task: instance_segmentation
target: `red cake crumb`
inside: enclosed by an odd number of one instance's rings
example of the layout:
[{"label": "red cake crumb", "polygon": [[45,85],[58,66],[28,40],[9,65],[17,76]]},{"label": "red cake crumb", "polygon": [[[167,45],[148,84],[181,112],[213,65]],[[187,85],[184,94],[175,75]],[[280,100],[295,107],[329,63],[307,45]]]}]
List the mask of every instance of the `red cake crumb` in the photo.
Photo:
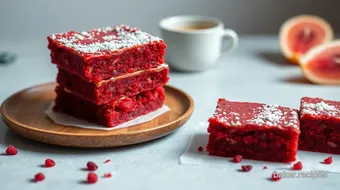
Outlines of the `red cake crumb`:
[{"label": "red cake crumb", "polygon": [[325,160],[324,158],[324,164],[330,164],[334,161],[333,160],[331,155],[329,158],[328,156]]},{"label": "red cake crumb", "polygon": [[[134,96],[142,92],[155,89],[156,88],[165,85],[169,79],[168,75],[169,71],[167,64],[163,64],[159,66],[159,67],[137,72],[124,75],[101,81],[96,83],[87,81],[76,75],[59,68],[57,79],[58,84],[74,94],[95,104],[99,105],[107,103],[125,96],[129,97]],[[130,110],[133,108],[125,107]]]},{"label": "red cake crumb", "polygon": [[96,183],[98,181],[98,177],[95,173],[91,172],[89,172],[87,178],[87,182],[91,184]]},{"label": "red cake crumb", "polygon": [[46,159],[45,162],[45,167],[49,167],[47,168],[55,166],[55,161],[51,159]]},{"label": "red cake crumb", "polygon": [[250,165],[242,165],[241,167],[243,172],[248,172],[252,170],[252,166]]},{"label": "red cake crumb", "polygon": [[[67,92],[59,86],[56,88],[57,96],[55,102],[54,111],[64,113],[77,118],[108,127],[114,127],[122,123],[129,121],[138,117],[149,113],[156,110],[161,107],[164,103],[165,99],[165,91],[163,87],[158,88],[153,90],[143,92],[135,96],[131,97],[124,97],[118,100],[113,101],[106,104],[101,105],[97,105],[89,101],[83,99],[69,92]],[[120,102],[125,99],[129,99],[128,100],[133,102],[134,106],[133,110],[126,111],[126,107],[121,105]]]},{"label": "red cake crumb", "polygon": [[298,145],[298,140],[300,132],[299,125],[298,110],[280,106],[246,102],[234,102],[221,98],[218,101],[214,115],[209,120],[209,125],[208,129],[209,137],[209,141],[207,146],[207,150],[210,155],[229,157],[233,157],[236,155],[242,155],[243,158],[248,159],[279,162],[291,162],[296,160],[296,156]]},{"label": "red cake crumb", "polygon": [[12,145],[9,145],[6,150],[6,154],[9,155],[16,155],[18,152],[16,148]]},{"label": "red cake crumb", "polygon": [[89,171],[95,171],[99,168],[98,167],[94,162],[90,161],[88,162],[87,163],[87,167]]},{"label": "red cake crumb", "polygon": [[203,151],[203,147],[201,146],[199,146],[198,149],[199,152],[202,152]]},{"label": "red cake crumb", "polygon": [[137,28],[130,27],[125,25],[116,25],[111,27],[105,27],[81,32],[71,31],[63,33],[53,34],[47,37],[48,41],[48,47],[51,52],[50,54],[52,63],[55,64],[71,73],[75,74],[90,82],[96,82],[113,77],[119,76],[125,74],[156,67],[164,62],[166,58],[164,58],[166,46],[165,42],[161,39],[144,32]]},{"label": "red cake crumb", "polygon": [[336,154],[340,154],[340,132],[339,128],[340,124],[340,102],[321,99],[322,98],[317,98],[303,97],[301,100],[300,111],[301,133],[299,139],[299,149],[308,151],[317,152],[329,153]]},{"label": "red cake crumb", "polygon": [[45,178],[44,174],[40,172],[41,173],[37,173],[34,177],[34,181],[36,182],[40,182],[44,180]]},{"label": "red cake crumb", "polygon": [[263,167],[264,170],[269,168],[266,166]]},{"label": "red cake crumb", "polygon": [[271,177],[272,181],[278,181],[282,178],[281,177],[278,173],[274,171],[275,172],[273,172]]},{"label": "red cake crumb", "polygon": [[293,170],[302,170],[303,167],[301,161],[296,162],[293,166]]},{"label": "red cake crumb", "polygon": [[112,162],[110,161],[112,160],[108,159],[103,163],[107,163]]},{"label": "red cake crumb", "polygon": [[121,110],[125,112],[129,112],[133,110],[135,106],[135,103],[130,99],[126,99],[128,98],[121,100],[118,105],[118,106]]},{"label": "red cake crumb", "polygon": [[240,163],[241,162],[243,158],[242,155],[235,155],[233,158],[233,162],[236,163]]},{"label": "red cake crumb", "polygon": [[112,176],[112,174],[110,173],[105,173],[104,176],[104,178],[111,178]]}]

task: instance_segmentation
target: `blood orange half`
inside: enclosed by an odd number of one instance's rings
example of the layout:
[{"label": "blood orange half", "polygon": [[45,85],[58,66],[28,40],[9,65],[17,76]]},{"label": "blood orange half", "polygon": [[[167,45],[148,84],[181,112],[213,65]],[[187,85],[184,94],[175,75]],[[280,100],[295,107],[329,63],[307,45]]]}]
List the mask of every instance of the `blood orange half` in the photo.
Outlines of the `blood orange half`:
[{"label": "blood orange half", "polygon": [[286,58],[292,62],[298,64],[301,57],[305,54],[312,48],[316,46],[324,43],[329,42],[333,39],[334,34],[332,29],[329,23],[325,20],[317,16],[311,15],[300,15],[291,18],[284,22],[281,26],[279,33],[279,40],[281,51]]},{"label": "blood orange half", "polygon": [[320,45],[313,48],[306,54],[302,57],[300,61],[300,65],[302,70],[302,74],[311,82],[319,84],[333,84],[340,85],[340,40],[335,40],[335,41]]}]

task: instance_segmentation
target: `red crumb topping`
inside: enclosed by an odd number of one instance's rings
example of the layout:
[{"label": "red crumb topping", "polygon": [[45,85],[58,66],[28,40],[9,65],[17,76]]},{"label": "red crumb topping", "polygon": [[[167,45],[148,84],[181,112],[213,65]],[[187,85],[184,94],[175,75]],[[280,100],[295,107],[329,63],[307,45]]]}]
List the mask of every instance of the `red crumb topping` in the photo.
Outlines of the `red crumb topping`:
[{"label": "red crumb topping", "polygon": [[202,152],[203,151],[203,147],[201,146],[199,146],[198,149],[199,152]]},{"label": "red crumb topping", "polygon": [[263,169],[268,169],[268,167],[266,166],[264,166]]},{"label": "red crumb topping", "polygon": [[43,181],[45,178],[44,174],[40,172],[41,173],[37,173],[34,177],[34,181],[37,182]]},{"label": "red crumb topping", "polygon": [[278,173],[274,171],[275,172],[273,172],[271,177],[272,181],[278,181],[282,178],[281,177]]},{"label": "red crumb topping", "polygon": [[6,154],[9,155],[16,155],[18,152],[16,148],[14,146],[10,145],[9,145],[6,150]]},{"label": "red crumb topping", "polygon": [[303,167],[301,162],[299,161],[297,162],[293,165],[293,169],[296,170],[301,170]]},{"label": "red crumb topping", "polygon": [[112,174],[110,173],[105,173],[104,176],[104,178],[111,178],[112,176]]},{"label": "red crumb topping", "polygon": [[108,159],[103,163],[107,163],[112,162],[110,161],[112,160]]},{"label": "red crumb topping", "polygon": [[324,164],[331,164],[333,162],[332,157],[331,155],[330,157],[329,157],[325,159],[324,160]]},{"label": "red crumb topping", "polygon": [[87,182],[92,184],[97,182],[98,181],[98,177],[95,173],[91,172],[89,174],[88,172],[87,181]]},{"label": "red crumb topping", "polygon": [[236,163],[240,163],[242,160],[242,155],[235,155],[233,158],[233,162]]},{"label": "red crumb topping", "polygon": [[248,171],[252,170],[252,166],[250,165],[242,165],[241,167],[243,172],[250,172]]},{"label": "red crumb topping", "polygon": [[93,171],[97,170],[98,168],[98,166],[93,162],[89,161],[87,164],[87,166],[88,170]]},{"label": "red crumb topping", "polygon": [[45,162],[45,167],[51,167],[55,166],[55,161],[51,159],[46,159]]}]

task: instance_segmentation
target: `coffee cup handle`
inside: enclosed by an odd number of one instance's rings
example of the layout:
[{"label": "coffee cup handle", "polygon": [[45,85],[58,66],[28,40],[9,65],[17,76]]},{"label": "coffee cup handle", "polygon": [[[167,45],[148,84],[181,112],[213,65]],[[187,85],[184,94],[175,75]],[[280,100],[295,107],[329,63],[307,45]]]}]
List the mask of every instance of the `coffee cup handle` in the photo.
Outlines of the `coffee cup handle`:
[{"label": "coffee cup handle", "polygon": [[225,38],[229,39],[230,41],[230,45],[226,48],[227,49],[223,51],[225,52],[231,52],[237,49],[237,48],[239,44],[239,39],[238,35],[234,30],[228,29],[224,29],[222,33],[222,37]]}]

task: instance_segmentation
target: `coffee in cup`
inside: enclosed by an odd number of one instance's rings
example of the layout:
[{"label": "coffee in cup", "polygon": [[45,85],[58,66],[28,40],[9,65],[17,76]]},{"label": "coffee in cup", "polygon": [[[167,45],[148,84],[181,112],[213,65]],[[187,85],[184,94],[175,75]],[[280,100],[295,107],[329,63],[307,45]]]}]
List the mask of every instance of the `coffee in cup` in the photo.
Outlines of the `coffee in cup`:
[{"label": "coffee in cup", "polygon": [[220,57],[222,49],[222,39],[225,38],[229,39],[231,43],[225,52],[230,52],[236,49],[238,45],[238,34],[233,30],[224,28],[223,22],[216,18],[203,16],[197,16],[186,15],[182,16],[175,16],[161,20],[160,25],[162,37],[167,45],[166,56],[166,60],[172,68],[182,71],[201,71],[206,69],[215,64],[217,59]]}]

